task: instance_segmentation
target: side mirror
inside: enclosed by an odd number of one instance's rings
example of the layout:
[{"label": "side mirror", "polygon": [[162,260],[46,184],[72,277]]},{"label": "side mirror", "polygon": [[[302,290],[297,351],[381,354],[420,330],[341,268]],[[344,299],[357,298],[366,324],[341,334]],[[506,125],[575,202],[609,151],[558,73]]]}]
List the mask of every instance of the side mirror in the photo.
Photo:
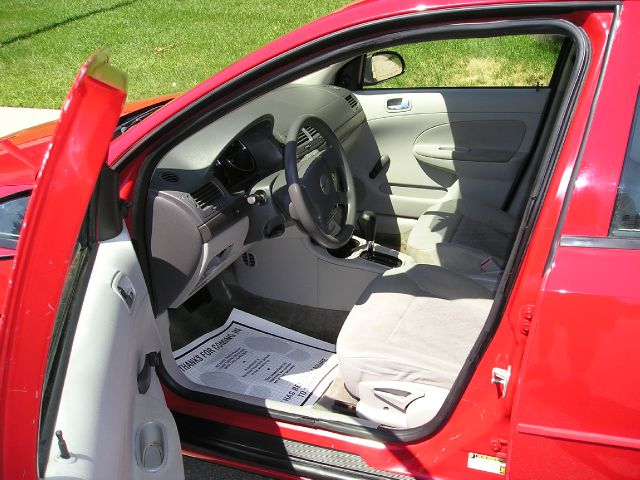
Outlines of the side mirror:
[{"label": "side mirror", "polygon": [[371,54],[367,54],[365,58],[363,86],[374,85],[398,76],[405,72],[405,63],[403,57],[398,53],[391,51],[381,51]]}]

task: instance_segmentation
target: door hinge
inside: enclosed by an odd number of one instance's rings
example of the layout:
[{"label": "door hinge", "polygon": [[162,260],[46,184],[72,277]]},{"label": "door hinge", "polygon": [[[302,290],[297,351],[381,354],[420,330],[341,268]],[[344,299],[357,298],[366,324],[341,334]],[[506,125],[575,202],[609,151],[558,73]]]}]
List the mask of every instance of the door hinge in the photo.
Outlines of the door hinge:
[{"label": "door hinge", "polygon": [[500,438],[495,438],[490,441],[490,446],[493,451],[497,453],[506,453],[508,445],[508,441],[506,439]]},{"label": "door hinge", "polygon": [[507,369],[496,367],[495,366],[492,370],[491,384],[495,384],[498,388],[498,392],[501,398],[505,398],[511,374],[511,366],[508,366]]},{"label": "door hinge", "polygon": [[521,334],[528,336],[529,334],[531,323],[533,319],[534,309],[534,305],[525,305],[520,309],[518,321],[518,328]]}]

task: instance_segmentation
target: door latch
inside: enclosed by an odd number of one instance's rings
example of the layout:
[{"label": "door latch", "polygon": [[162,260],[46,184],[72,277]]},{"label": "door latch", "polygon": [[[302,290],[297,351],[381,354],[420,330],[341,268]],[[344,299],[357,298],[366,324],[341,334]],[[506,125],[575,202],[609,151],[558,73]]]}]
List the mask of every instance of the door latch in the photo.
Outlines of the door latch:
[{"label": "door latch", "polygon": [[136,292],[132,282],[128,276],[125,273],[118,271],[114,277],[112,283],[112,288],[121,299],[126,306],[130,313],[131,312],[136,296]]},{"label": "door latch", "polygon": [[511,366],[508,366],[507,369],[496,367],[495,366],[492,370],[491,384],[497,385],[500,393],[500,398],[505,398],[508,385],[510,380],[511,372]]}]

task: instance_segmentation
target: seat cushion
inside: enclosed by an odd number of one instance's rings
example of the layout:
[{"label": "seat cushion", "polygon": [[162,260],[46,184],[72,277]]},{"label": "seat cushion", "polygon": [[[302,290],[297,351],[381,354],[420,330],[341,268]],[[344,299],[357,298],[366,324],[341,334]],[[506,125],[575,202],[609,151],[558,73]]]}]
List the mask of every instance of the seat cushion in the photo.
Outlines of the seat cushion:
[{"label": "seat cushion", "polygon": [[464,263],[471,263],[475,265],[491,255],[501,264],[507,257],[517,226],[516,220],[505,212],[482,204],[478,202],[460,199],[448,201],[435,206],[420,217],[409,235],[407,242],[407,251],[417,262],[443,266],[458,271],[465,271]]},{"label": "seat cushion", "polygon": [[416,265],[401,273],[384,275],[373,281],[367,288],[348,316],[340,332],[336,346],[340,369],[347,389],[351,394],[359,398],[359,383],[365,381],[406,381],[449,389],[455,380],[484,324],[492,304],[492,294],[488,290],[460,274],[433,265]]}]

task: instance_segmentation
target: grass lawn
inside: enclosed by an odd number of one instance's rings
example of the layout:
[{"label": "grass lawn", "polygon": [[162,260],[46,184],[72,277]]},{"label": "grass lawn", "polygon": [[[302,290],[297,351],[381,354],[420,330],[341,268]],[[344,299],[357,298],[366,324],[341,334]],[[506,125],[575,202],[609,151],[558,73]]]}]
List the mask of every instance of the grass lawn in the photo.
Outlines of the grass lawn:
[{"label": "grass lawn", "polygon": [[[349,0],[325,0],[318,2],[299,0],[276,0],[259,2],[255,0],[108,0],[97,2],[82,0],[62,0],[51,2],[36,0],[0,0],[0,106],[59,108],[79,67],[88,56],[103,45],[110,45],[113,63],[127,72],[130,78],[129,100],[186,90],[262,45],[311,20],[347,4]],[[379,86],[390,87],[416,86],[531,85],[548,82],[559,49],[558,44],[527,36],[486,39],[441,41],[399,48],[407,63],[406,75]]]},{"label": "grass lawn", "polygon": [[111,47],[112,63],[129,73],[129,100],[186,90],[259,47],[291,30],[347,4],[348,0],[326,0],[311,2],[304,0],[257,1],[253,0],[108,0],[96,2],[84,0],[0,0],[0,105],[60,108],[77,70],[88,56],[104,44]]},{"label": "grass lawn", "polygon": [[484,38],[443,40],[397,47],[392,49],[403,55],[406,66],[405,74],[378,86],[386,88],[405,88],[418,86],[433,87],[523,87],[549,84],[561,48],[561,39],[547,36],[522,35]]}]

